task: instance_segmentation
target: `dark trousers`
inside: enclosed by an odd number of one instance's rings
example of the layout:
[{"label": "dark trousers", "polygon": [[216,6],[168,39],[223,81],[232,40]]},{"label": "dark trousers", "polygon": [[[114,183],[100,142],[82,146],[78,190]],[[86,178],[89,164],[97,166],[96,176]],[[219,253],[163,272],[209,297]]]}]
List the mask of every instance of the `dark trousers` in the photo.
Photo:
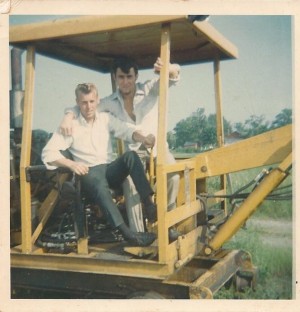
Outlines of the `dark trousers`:
[{"label": "dark trousers", "polygon": [[133,151],[128,151],[111,163],[98,165],[90,168],[88,174],[80,177],[82,184],[82,188],[93,201],[98,204],[109,222],[116,227],[125,222],[124,221],[122,215],[113,200],[110,189],[116,189],[120,187],[127,176],[130,175],[140,196],[141,200],[153,194],[153,191],[146,177],[143,166],[138,155]]}]

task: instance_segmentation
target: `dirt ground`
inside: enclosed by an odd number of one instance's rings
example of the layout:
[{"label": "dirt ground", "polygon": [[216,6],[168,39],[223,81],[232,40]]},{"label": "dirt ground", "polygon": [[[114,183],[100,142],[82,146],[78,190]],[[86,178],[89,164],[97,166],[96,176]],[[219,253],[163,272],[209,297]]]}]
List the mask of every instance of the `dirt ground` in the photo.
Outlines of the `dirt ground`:
[{"label": "dirt ground", "polygon": [[260,233],[261,238],[263,243],[275,246],[281,247],[288,246],[292,246],[293,240],[293,222],[284,220],[264,219],[259,219],[253,218],[248,220],[246,226],[250,226],[257,229]]}]

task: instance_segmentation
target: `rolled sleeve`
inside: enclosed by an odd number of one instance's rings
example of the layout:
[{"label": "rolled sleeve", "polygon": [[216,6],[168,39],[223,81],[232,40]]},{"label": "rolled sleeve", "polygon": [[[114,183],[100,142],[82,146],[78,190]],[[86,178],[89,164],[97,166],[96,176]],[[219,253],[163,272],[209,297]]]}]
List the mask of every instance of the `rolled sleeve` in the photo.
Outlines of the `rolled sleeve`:
[{"label": "rolled sleeve", "polygon": [[61,152],[59,151],[68,149],[71,145],[71,142],[72,138],[70,137],[66,137],[62,135],[57,132],[55,132],[44,148],[42,152],[42,160],[45,165],[47,169],[52,170],[57,169],[57,167],[49,164],[60,159],[65,157],[61,154]]},{"label": "rolled sleeve", "polygon": [[109,114],[109,125],[110,131],[112,131],[114,133],[115,137],[122,139],[129,142],[133,142],[133,138],[132,137],[134,132],[138,130],[138,127],[133,124],[124,122],[119,119],[115,117],[111,114]]}]

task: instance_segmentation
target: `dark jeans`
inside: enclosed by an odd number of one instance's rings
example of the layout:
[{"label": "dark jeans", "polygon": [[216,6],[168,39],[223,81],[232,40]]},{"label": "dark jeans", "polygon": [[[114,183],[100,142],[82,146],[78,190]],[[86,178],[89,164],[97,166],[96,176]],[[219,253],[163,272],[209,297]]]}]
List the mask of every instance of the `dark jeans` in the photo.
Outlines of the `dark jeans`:
[{"label": "dark jeans", "polygon": [[128,151],[111,163],[98,165],[90,168],[88,174],[80,177],[82,184],[82,188],[93,201],[98,204],[109,222],[116,227],[125,222],[124,221],[122,215],[113,200],[110,189],[114,189],[119,188],[127,176],[130,175],[140,196],[141,200],[153,194],[153,191],[146,177],[143,166],[136,152],[132,151]]}]

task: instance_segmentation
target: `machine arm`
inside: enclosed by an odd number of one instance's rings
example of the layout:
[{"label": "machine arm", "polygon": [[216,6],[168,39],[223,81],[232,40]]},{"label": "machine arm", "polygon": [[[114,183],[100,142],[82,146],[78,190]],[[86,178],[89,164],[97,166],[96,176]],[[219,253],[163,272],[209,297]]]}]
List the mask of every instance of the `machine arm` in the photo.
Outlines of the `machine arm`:
[{"label": "machine arm", "polygon": [[292,165],[292,153],[290,153],[281,163],[278,167],[273,169],[261,182],[248,197],[244,202],[221,227],[214,237],[209,241],[207,245],[204,249],[204,253],[209,256],[213,251],[218,249],[236,233],[245,222],[254,212],[259,205],[266,197],[270,193],[285,179],[288,174],[288,172]]}]

